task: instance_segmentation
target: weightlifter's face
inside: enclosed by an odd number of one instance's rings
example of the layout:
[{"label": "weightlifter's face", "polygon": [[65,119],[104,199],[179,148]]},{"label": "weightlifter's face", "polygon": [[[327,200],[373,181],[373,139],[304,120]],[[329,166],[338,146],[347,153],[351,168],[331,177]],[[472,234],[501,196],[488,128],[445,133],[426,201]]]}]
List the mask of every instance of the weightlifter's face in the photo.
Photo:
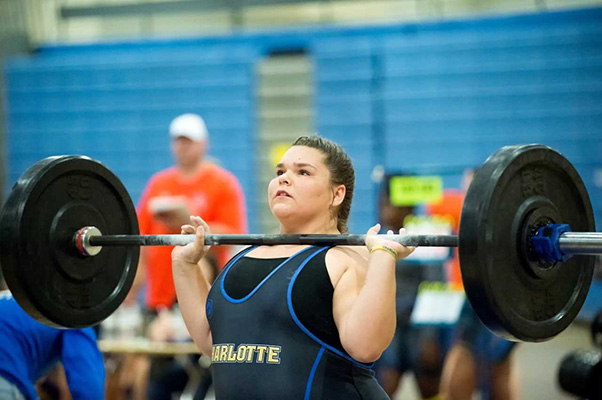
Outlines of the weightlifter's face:
[{"label": "weightlifter's face", "polygon": [[280,162],[276,167],[275,176],[268,185],[268,198],[271,211],[279,221],[295,219],[309,220],[328,212],[333,197],[330,179],[330,173],[324,162],[324,156],[319,150],[305,146],[293,146],[285,153]]}]

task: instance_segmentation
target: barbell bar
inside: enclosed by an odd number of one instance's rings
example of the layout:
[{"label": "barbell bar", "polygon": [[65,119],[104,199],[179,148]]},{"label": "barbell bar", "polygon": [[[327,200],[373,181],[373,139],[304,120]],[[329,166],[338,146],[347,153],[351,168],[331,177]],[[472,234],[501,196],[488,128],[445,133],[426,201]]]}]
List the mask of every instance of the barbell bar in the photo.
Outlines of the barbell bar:
[{"label": "barbell bar", "polygon": [[[343,235],[325,234],[228,234],[207,234],[205,238],[204,245],[276,245],[287,244],[329,246],[345,245],[350,246],[365,246],[366,235],[360,234]],[[184,245],[194,242],[196,235],[99,235],[89,237],[89,246],[169,246]],[[458,247],[458,235],[378,235],[389,240],[395,241],[407,246],[434,247]]]},{"label": "barbell bar", "polygon": [[[596,233],[592,207],[584,184],[574,167],[557,151],[542,145],[506,146],[490,157],[477,171],[466,195],[462,212],[459,235],[385,235],[408,246],[458,247],[463,281],[467,296],[480,319],[496,334],[514,341],[541,341],[550,339],[565,329],[574,320],[584,301],[591,283],[595,259],[590,255],[602,253],[602,233]],[[16,183],[7,200],[0,219],[0,259],[6,280],[15,298],[27,312],[42,323],[62,327],[83,327],[100,322],[117,308],[130,290],[136,271],[141,246],[178,245],[192,242],[195,235],[140,235],[134,206],[124,186],[110,170],[100,163],[84,156],[59,156],[46,158],[28,169]],[[207,235],[204,242],[209,245],[240,245],[307,244],[324,246],[365,244],[365,235]]]}]

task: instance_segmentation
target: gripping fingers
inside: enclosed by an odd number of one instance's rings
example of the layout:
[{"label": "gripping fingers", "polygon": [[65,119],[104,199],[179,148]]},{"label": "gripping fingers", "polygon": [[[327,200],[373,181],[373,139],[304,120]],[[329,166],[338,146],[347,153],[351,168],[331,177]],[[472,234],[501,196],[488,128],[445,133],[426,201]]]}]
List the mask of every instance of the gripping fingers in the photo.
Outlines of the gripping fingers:
[{"label": "gripping fingers", "polygon": [[368,230],[367,235],[377,235],[381,228],[380,224],[377,223],[377,224],[373,226]]},{"label": "gripping fingers", "polygon": [[365,241],[366,247],[370,250],[374,244],[377,239],[377,235],[381,228],[380,224],[377,223],[377,224],[373,226],[367,231]]},{"label": "gripping fingers", "polygon": [[197,227],[202,226],[207,234],[208,232],[209,234],[209,227],[207,223],[201,218],[198,216],[191,216],[190,219],[194,226]]},{"label": "gripping fingers", "polygon": [[196,229],[191,225],[183,225],[181,229],[181,234],[194,234]]}]

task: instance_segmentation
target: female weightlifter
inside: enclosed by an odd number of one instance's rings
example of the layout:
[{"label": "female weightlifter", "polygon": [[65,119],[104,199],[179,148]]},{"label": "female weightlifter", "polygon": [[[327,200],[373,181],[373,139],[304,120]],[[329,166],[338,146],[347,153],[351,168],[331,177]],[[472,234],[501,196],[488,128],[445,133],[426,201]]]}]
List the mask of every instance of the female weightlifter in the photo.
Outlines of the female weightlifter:
[{"label": "female weightlifter", "polygon": [[[253,246],[243,250],[230,260],[211,288],[197,264],[209,249],[202,243],[209,228],[200,217],[191,217],[191,224],[182,227],[182,234],[196,234],[197,239],[194,243],[174,248],[172,255],[173,273],[180,309],[192,338],[204,354],[211,355],[217,400],[360,399],[389,399],[374,378],[370,366],[389,345],[395,330],[395,260],[408,256],[414,249],[378,236],[379,224],[367,231],[366,247],[352,246],[321,247],[297,245]],[[338,144],[316,135],[298,138],[284,155],[268,188],[269,207],[279,222],[281,234],[346,234],[354,188],[354,170],[350,159]]]}]

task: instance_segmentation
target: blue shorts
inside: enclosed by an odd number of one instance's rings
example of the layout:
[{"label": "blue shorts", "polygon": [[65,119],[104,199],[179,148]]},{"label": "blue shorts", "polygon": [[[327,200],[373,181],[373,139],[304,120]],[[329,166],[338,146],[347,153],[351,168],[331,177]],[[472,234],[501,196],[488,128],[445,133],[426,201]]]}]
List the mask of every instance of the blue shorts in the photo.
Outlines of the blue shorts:
[{"label": "blue shorts", "polygon": [[428,326],[412,326],[410,321],[419,286],[423,281],[442,282],[446,279],[442,263],[428,263],[418,264],[400,260],[397,265],[396,272],[397,296],[396,302],[397,318],[397,328],[394,338],[375,365],[376,370],[383,368],[393,369],[401,373],[412,371],[416,374],[420,374],[423,367],[420,362],[420,352],[423,347],[435,343],[439,348],[441,355],[441,366],[450,341],[453,336],[453,330],[448,327]]},{"label": "blue shorts", "polygon": [[439,365],[442,369],[444,359],[450,344],[450,340],[453,335],[452,329],[447,327],[423,326],[418,327],[409,325],[401,324],[398,328],[392,341],[375,365],[377,371],[382,368],[393,369],[402,374],[411,370],[415,375],[428,374],[433,367],[423,366],[420,361],[420,353],[421,349],[434,343],[439,349],[440,356]]},{"label": "blue shorts", "polygon": [[509,341],[499,337],[492,333],[480,320],[468,301],[466,300],[457,325],[457,330],[458,340],[466,346],[474,354],[476,358],[490,364],[494,364],[504,361],[509,355],[516,344],[516,342]]}]

